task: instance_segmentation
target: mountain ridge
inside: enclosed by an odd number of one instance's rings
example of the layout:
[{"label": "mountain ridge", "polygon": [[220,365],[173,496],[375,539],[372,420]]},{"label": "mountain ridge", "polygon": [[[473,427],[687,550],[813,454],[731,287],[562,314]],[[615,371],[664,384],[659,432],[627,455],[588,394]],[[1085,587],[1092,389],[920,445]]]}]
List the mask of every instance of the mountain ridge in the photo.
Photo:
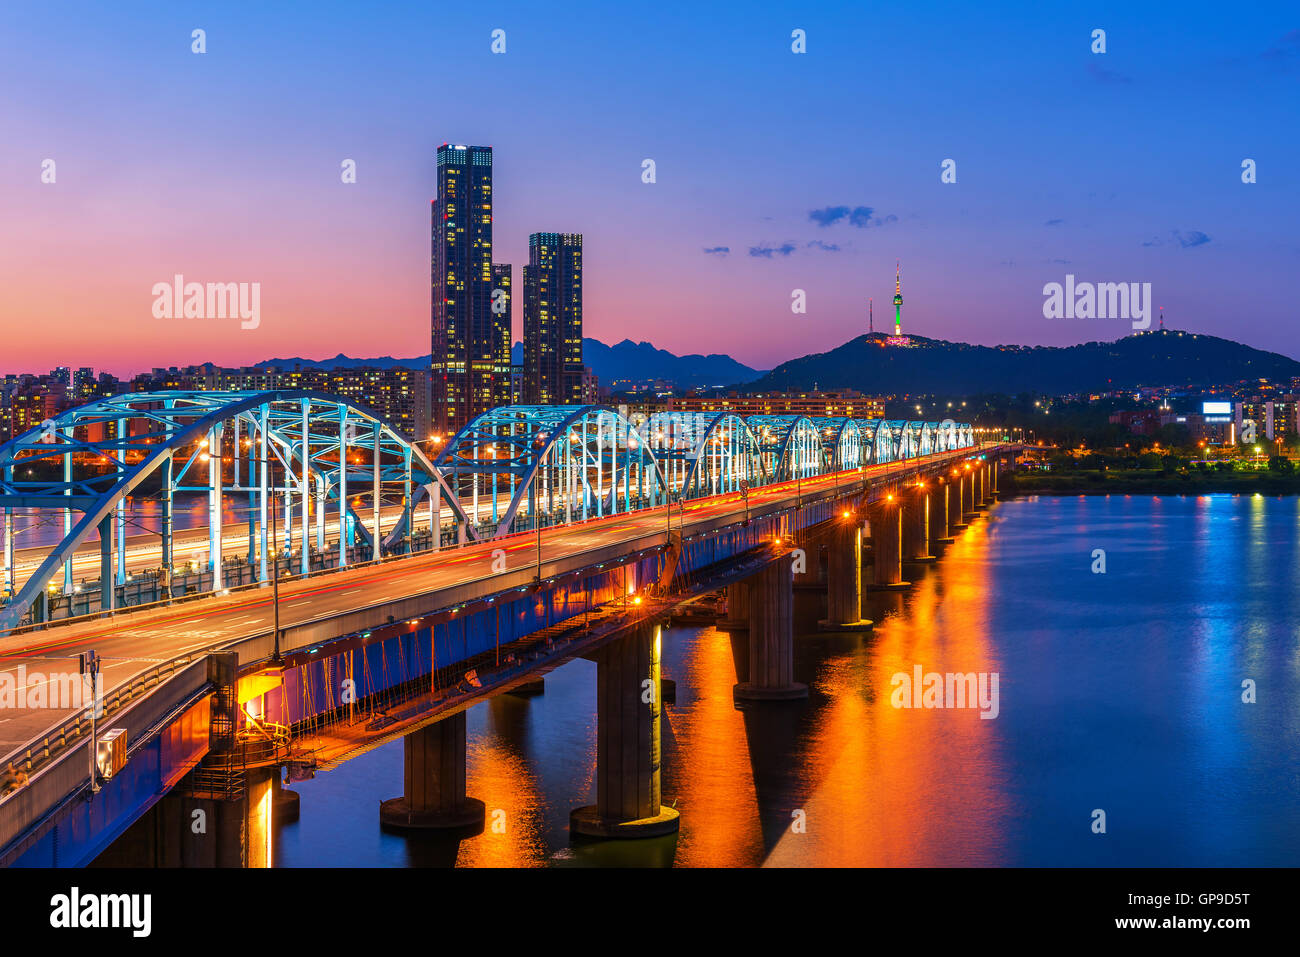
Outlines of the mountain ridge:
[{"label": "mountain ridge", "polygon": [[729,386],[739,392],[851,388],[870,394],[940,394],[1019,393],[1066,394],[1159,386],[1227,384],[1253,378],[1281,379],[1300,377],[1300,361],[1215,336],[1172,330],[1157,330],[1133,334],[1111,341],[1096,340],[1069,346],[983,346],[912,336],[913,348],[889,345],[881,333],[858,336],[833,349],[787,361],[754,380]]},{"label": "mountain ridge", "polygon": [[[764,374],[723,354],[695,354],[677,355],[645,341],[638,343],[626,338],[612,346],[591,337],[584,340],[584,361],[592,368],[602,385],[621,380],[643,382],[663,379],[683,389],[748,381]],[[331,358],[315,360],[300,357],[274,358],[255,363],[254,367],[261,369],[274,366],[290,370],[296,366],[315,369],[368,367],[375,368],[427,368],[432,360],[429,355],[406,358],[389,356],[356,358],[341,353]],[[522,343],[515,343],[512,349],[512,361],[521,365],[523,356]]]}]

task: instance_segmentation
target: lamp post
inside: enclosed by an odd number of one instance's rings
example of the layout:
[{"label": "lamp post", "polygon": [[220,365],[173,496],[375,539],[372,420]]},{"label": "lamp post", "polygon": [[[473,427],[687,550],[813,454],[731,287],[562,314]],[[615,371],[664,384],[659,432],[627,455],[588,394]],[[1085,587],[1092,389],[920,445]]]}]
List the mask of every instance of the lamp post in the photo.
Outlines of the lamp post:
[{"label": "lamp post", "polygon": [[[249,455],[248,460],[251,464],[266,465],[268,486],[263,492],[269,496],[269,507],[271,526],[270,542],[273,566],[271,575],[272,585],[273,627],[273,649],[272,662],[278,664],[282,661],[280,645],[281,630],[278,586],[280,545],[278,539],[277,504],[274,477],[274,459]],[[340,538],[344,535],[344,524],[346,520],[345,503],[340,502],[339,517],[339,530]],[[340,461],[340,468],[346,468],[346,461]],[[251,445],[250,441],[246,440],[245,445]]]},{"label": "lamp post", "polygon": [[[537,481],[544,473],[552,456],[554,446],[550,445],[542,453],[538,471],[534,478],[534,518],[536,526],[536,550],[537,556],[535,576],[535,580],[540,586],[541,580],[542,554],[542,541],[541,504],[537,486]],[[545,444],[547,437],[547,433],[539,433],[535,441],[540,444]]]}]

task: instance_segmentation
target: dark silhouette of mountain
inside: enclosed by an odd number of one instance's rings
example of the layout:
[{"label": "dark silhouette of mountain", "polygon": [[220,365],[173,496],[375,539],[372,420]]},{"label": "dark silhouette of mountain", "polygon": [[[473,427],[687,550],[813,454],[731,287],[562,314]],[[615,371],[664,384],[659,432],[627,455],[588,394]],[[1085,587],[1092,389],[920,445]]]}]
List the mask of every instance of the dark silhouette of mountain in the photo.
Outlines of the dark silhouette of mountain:
[{"label": "dark silhouette of mountain", "polygon": [[[695,354],[679,356],[646,342],[634,343],[627,339],[612,346],[587,337],[584,341],[584,360],[593,370],[602,384],[609,384],[618,380],[640,382],[662,379],[684,388],[746,382],[762,374],[760,370],[750,368],[725,355],[713,354],[707,356]],[[354,358],[340,354],[330,359],[310,360],[299,357],[272,359],[257,363],[258,368],[274,367],[290,370],[296,367],[321,369],[370,367],[375,368],[428,368],[430,355],[401,359],[388,356],[372,358]],[[512,362],[523,364],[523,343],[514,343]]]},{"label": "dark silhouette of mountain", "polygon": [[1284,381],[1300,375],[1300,361],[1213,336],[1166,330],[1133,334],[1111,342],[1090,342],[1066,347],[982,346],[912,336],[913,348],[886,345],[884,334],[860,336],[830,351],[788,361],[755,380],[733,386],[741,392],[849,388],[872,394],[962,394],[1035,392],[1055,395],[1149,386],[1212,385],[1261,378]]},{"label": "dark silhouette of mountain", "polygon": [[[636,382],[660,379],[669,381],[682,388],[690,388],[749,381],[763,374],[761,370],[755,370],[723,354],[692,354],[679,356],[646,342],[634,343],[629,338],[611,346],[594,339],[584,339],[584,360],[594,371],[602,384],[609,384],[619,380]],[[522,345],[516,345],[520,358],[514,361],[522,361]]]},{"label": "dark silhouette of mountain", "polygon": [[311,360],[299,357],[270,359],[255,364],[255,368],[263,369],[271,367],[276,367],[283,370],[291,370],[297,367],[304,369],[369,368],[428,368],[431,356],[415,357],[403,359],[388,356],[371,358],[352,358],[341,353],[331,359]]}]

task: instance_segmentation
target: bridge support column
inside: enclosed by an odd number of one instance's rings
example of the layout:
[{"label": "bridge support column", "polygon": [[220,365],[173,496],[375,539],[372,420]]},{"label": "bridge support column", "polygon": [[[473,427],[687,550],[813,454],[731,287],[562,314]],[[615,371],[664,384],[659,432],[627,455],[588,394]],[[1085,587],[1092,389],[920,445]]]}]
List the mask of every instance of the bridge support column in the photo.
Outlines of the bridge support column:
[{"label": "bridge support column", "polygon": [[820,628],[827,631],[854,631],[871,629],[873,622],[863,618],[861,612],[861,574],[862,530],[856,518],[851,516],[838,526],[830,537],[827,583],[828,610],[827,619],[818,622]]},{"label": "bridge support column", "polygon": [[936,560],[929,550],[930,532],[931,492],[924,486],[917,486],[909,491],[903,504],[902,557],[903,561],[918,563],[928,563]]},{"label": "bridge support column", "polygon": [[993,497],[995,500],[998,490],[998,482],[1000,463],[1000,458],[995,458],[989,461],[990,489]]},{"label": "bridge support column", "polygon": [[975,492],[975,477],[968,465],[960,476],[962,496],[962,503],[961,507],[962,521],[967,524],[975,517],[976,513],[974,496]]},{"label": "bridge support column", "polygon": [[808,697],[807,685],[793,681],[793,579],[791,557],[787,554],[777,559],[749,579],[750,612],[748,680],[733,687],[734,697],[743,700],[780,700]]},{"label": "bridge support column", "polygon": [[933,488],[931,496],[930,523],[930,545],[952,543],[955,539],[949,535],[948,526],[950,511],[949,500],[953,492],[951,484],[944,479],[940,479],[938,484]]},{"label": "bridge support column", "polygon": [[383,801],[380,807],[381,824],[398,829],[442,829],[480,832],[484,826],[485,808],[483,802],[466,796],[466,713],[462,711],[404,736],[404,796]]},{"label": "bridge support column", "polygon": [[749,619],[750,607],[749,595],[750,586],[748,581],[738,581],[726,586],[727,617],[718,621],[715,626],[718,630],[729,631],[747,631],[750,625]]},{"label": "bridge support column", "polygon": [[570,816],[570,832],[591,837],[618,838],[656,837],[676,832],[679,827],[679,812],[661,804],[661,752],[660,721],[662,702],[659,694],[646,694],[646,688],[659,689],[661,628],[657,625],[644,625],[625,637],[603,647],[593,655],[597,665],[597,711],[596,804],[575,809]]},{"label": "bridge support column", "polygon": [[986,473],[985,465],[981,462],[971,472],[972,486],[972,509],[976,511],[984,511],[987,507],[987,496]]},{"label": "bridge support column", "polygon": [[902,510],[898,501],[891,495],[888,500],[876,504],[872,517],[873,541],[873,579],[872,590],[901,590],[911,584],[902,580]]},{"label": "bridge support column", "polygon": [[948,485],[948,525],[950,534],[955,531],[966,527],[964,503],[965,492],[964,487],[964,475],[960,471],[950,479]]}]

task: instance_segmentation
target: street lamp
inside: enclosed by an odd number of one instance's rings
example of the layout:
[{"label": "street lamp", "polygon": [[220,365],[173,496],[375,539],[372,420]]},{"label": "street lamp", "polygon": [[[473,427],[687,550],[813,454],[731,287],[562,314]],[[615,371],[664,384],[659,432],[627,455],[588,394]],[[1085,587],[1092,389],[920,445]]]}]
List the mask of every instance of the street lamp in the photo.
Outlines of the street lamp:
[{"label": "street lamp", "polygon": [[[279,664],[282,659],[280,644],[281,631],[278,587],[280,546],[278,538],[277,510],[274,476],[274,459],[265,459],[250,455],[248,461],[253,464],[267,465],[268,487],[265,491],[270,497],[269,507],[271,522],[271,532],[269,540],[272,551],[273,567],[271,576],[273,596],[273,638],[274,646],[272,658],[273,663]],[[345,503],[340,500],[339,519],[339,533],[341,538],[345,535],[344,524],[346,520]],[[346,468],[345,461],[340,461],[340,468]]]},{"label": "street lamp", "polygon": [[[535,579],[537,583],[541,584],[542,548],[542,530],[540,500],[536,483],[547,467],[555,445],[551,445],[543,452],[537,473],[534,477],[534,519],[536,526],[536,543],[537,557]],[[535,439],[536,444],[545,444],[548,433],[540,432]]]}]

